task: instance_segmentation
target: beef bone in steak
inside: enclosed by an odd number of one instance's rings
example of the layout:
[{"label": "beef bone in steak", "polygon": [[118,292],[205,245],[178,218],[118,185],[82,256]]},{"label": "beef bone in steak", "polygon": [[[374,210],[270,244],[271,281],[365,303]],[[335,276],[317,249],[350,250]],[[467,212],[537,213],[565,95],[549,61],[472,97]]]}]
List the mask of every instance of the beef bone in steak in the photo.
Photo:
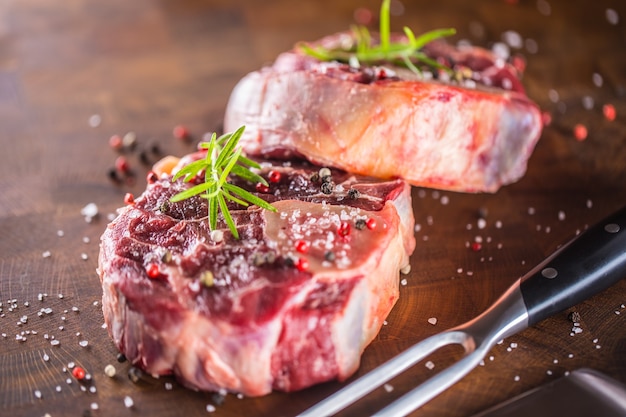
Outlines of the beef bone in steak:
[{"label": "beef bone in steak", "polygon": [[[519,79],[520,70],[484,49],[476,47],[455,47],[443,42],[432,42],[426,46],[424,52],[433,58],[452,63],[456,73],[471,78],[454,82],[430,79],[425,74],[421,77],[407,69],[391,66],[354,68],[347,64],[336,62],[321,62],[295,49],[279,55],[273,65],[246,75],[235,87],[228,102],[224,122],[225,130],[247,125],[242,141],[248,154],[278,157],[302,156],[317,164],[335,166],[347,171],[384,178],[403,178],[414,185],[465,192],[495,192],[502,185],[517,181],[525,174],[527,162],[541,134],[542,122],[540,110],[525,94]],[[322,39],[318,43],[330,49],[353,39],[351,35],[342,33]]]},{"label": "beef bone in steak", "polygon": [[[241,239],[235,239],[224,222],[218,219],[218,232],[209,230],[206,201],[198,197],[172,204],[169,198],[194,183],[171,182],[171,174],[165,173],[131,204],[121,208],[102,236],[98,271],[103,287],[103,309],[105,321],[116,346],[135,364],[153,375],[173,374],[188,387],[204,390],[224,389],[252,396],[265,395],[274,389],[291,391],[336,378],[343,381],[357,369],[363,350],[375,336],[398,297],[398,272],[407,266],[415,244],[413,232],[414,223],[409,185],[402,180],[384,181],[332,170],[332,183],[315,177],[319,169],[305,162],[276,164],[264,163],[260,174],[269,180],[269,189],[259,195],[277,207],[278,212],[232,205],[231,211]],[[254,192],[254,185],[232,181]],[[181,160],[175,170],[198,154]]]}]

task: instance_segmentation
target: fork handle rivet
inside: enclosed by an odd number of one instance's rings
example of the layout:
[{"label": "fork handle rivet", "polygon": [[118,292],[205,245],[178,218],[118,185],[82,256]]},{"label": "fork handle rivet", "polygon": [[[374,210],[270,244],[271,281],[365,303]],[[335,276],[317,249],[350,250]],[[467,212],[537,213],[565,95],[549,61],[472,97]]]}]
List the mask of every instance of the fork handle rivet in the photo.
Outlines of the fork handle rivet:
[{"label": "fork handle rivet", "polygon": [[545,267],[541,272],[542,276],[546,278],[551,279],[555,278],[558,274],[557,270],[551,267]]}]

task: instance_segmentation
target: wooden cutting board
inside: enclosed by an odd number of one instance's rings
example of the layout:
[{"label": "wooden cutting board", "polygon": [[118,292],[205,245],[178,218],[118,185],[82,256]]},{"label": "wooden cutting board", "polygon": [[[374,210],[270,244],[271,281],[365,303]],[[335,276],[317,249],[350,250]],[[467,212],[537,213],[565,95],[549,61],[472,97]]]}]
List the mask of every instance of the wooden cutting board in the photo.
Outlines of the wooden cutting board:
[{"label": "wooden cutting board", "polygon": [[[292,416],[342,386],[335,381],[293,394],[276,393],[262,398],[225,397],[223,403],[212,394],[187,391],[170,378],[129,380],[129,363],[118,363],[115,349],[104,327],[96,269],[99,237],[127,191],[137,194],[144,188],[148,164],[164,154],[182,155],[192,150],[204,133],[219,129],[230,90],[243,75],[272,61],[276,55],[300,40],[311,40],[350,27],[355,15],[377,14],[378,1],[254,1],[74,0],[69,2],[29,1],[0,2],[0,340],[0,414],[13,416],[148,415],[155,416],[206,415],[209,404],[219,416]],[[522,43],[511,52],[524,56],[528,66],[523,81],[529,94],[551,118],[521,181],[493,194],[472,195],[414,188],[417,245],[410,273],[401,284],[401,297],[379,335],[363,355],[360,375],[421,339],[472,318],[492,303],[506,287],[565,241],[626,202],[626,8],[622,1],[508,0],[469,2],[447,0],[438,2],[394,2],[393,30],[408,24],[417,33],[440,27],[456,27],[460,38],[485,47],[504,40]],[[626,383],[626,281],[497,345],[480,366],[452,388],[415,412],[415,416],[467,416],[582,367],[593,368]],[[450,347],[431,357],[433,370],[421,363],[345,415],[367,415],[461,356],[459,351]],[[108,175],[119,154],[109,147],[110,136],[136,134],[136,150],[124,154],[135,176],[115,184]],[[85,369],[92,381],[79,385],[69,369],[72,363]],[[176,140],[171,132],[176,125],[184,125],[193,136],[190,142]],[[99,215],[88,223],[81,211],[89,203],[97,204]],[[585,125],[588,133],[584,141],[575,138],[575,124]],[[616,111],[615,120],[608,120],[602,111],[610,103]],[[103,372],[110,363],[118,371],[112,379]],[[581,316],[576,327],[570,319],[573,310]],[[127,409],[125,397],[134,401]]]}]

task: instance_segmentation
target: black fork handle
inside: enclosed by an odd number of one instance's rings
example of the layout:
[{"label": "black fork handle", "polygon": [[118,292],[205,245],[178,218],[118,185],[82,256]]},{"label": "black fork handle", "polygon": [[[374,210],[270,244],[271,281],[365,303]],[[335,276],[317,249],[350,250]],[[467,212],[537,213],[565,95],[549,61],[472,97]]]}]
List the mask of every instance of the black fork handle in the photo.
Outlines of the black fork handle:
[{"label": "black fork handle", "polygon": [[534,324],[558,312],[575,305],[613,285],[626,276],[626,206],[583,232],[532,271],[522,278],[520,288],[529,316],[529,326]]}]

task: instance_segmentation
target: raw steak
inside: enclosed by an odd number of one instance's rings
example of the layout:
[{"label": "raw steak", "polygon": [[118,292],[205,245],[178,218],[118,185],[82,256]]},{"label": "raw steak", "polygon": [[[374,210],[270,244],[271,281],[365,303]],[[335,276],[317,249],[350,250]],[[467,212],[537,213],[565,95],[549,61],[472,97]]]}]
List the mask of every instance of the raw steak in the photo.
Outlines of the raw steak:
[{"label": "raw steak", "polygon": [[[254,207],[230,206],[241,240],[236,240],[221,219],[217,231],[209,231],[206,201],[197,197],[177,203],[168,202],[171,196],[194,183],[171,182],[171,175],[165,171],[133,203],[121,208],[102,236],[98,272],[102,282],[104,318],[116,346],[130,361],[153,375],[173,374],[188,387],[204,390],[224,389],[256,397],[275,390],[294,391],[329,379],[347,379],[358,367],[361,353],[377,333],[398,297],[398,272],[409,267],[409,257],[415,246],[410,186],[402,180],[385,181],[353,175],[333,169],[331,177],[318,178],[318,169],[305,162],[272,164],[266,161],[260,174],[269,180],[270,187],[256,192],[279,209],[276,213]],[[240,186],[255,192],[255,185],[236,182]],[[200,156],[195,154],[178,163],[177,171],[182,164]]]},{"label": "raw steak", "polygon": [[[541,112],[525,94],[519,79],[522,70],[484,49],[469,46],[457,48],[443,42],[432,42],[424,48],[427,55],[451,65],[459,79],[448,80],[446,73],[424,73],[421,77],[406,69],[392,66],[355,68],[347,64],[335,62],[321,62],[295,49],[280,55],[272,66],[248,74],[234,88],[227,107],[224,123],[225,131],[246,125],[242,142],[247,153],[269,157],[301,156],[317,164],[335,166],[347,171],[384,178],[402,178],[414,185],[468,192],[495,192],[502,185],[517,181],[525,174],[527,163],[542,130]],[[343,33],[318,41],[330,49],[353,39],[349,34]]]}]

